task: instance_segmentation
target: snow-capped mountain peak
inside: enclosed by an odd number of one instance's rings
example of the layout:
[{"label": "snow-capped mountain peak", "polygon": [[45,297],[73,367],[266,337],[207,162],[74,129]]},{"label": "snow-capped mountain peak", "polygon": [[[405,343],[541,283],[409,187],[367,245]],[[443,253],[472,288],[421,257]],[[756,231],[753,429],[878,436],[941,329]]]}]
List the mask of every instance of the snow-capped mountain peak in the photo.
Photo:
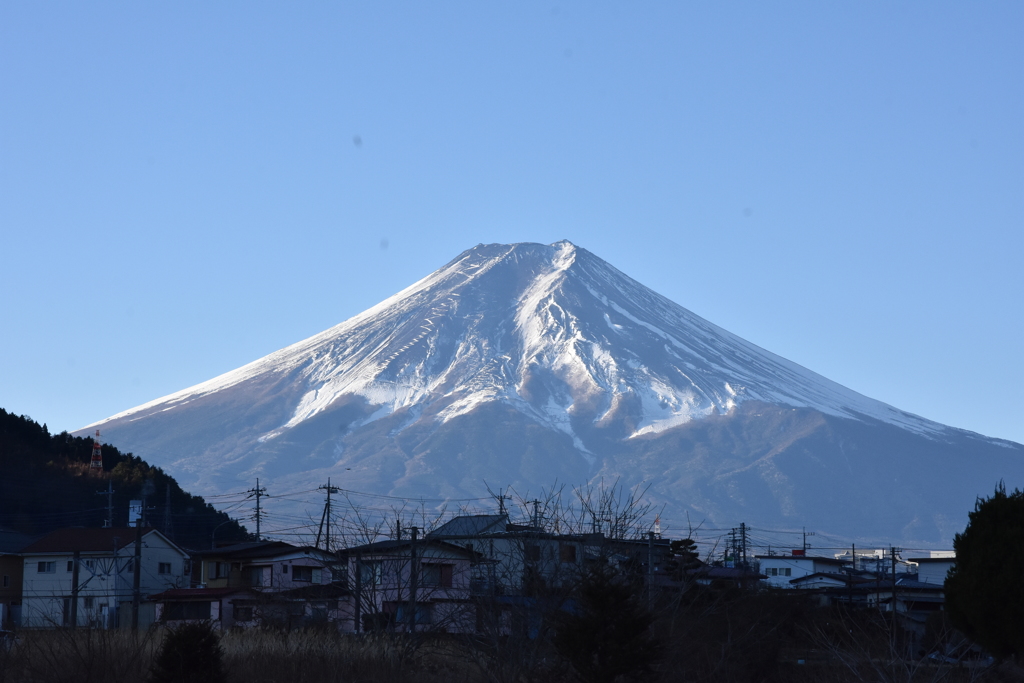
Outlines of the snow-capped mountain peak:
[{"label": "snow-capped mountain peak", "polygon": [[507,403],[540,423],[570,434],[581,453],[589,453],[585,443],[575,434],[571,423],[584,420],[600,427],[629,415],[629,438],[650,435],[714,414],[725,414],[747,399],[810,409],[856,419],[866,416],[925,433],[939,433],[947,428],[869,399],[743,340],[652,291],[570,241],[551,244],[477,245],[430,275],[374,307],[322,333],[211,380],[112,417],[129,419],[158,407],[170,411],[199,397],[266,375],[300,374],[304,390],[287,419],[259,436],[261,441],[273,439],[325,410],[343,397],[359,396],[375,408],[363,424],[415,405],[442,423],[492,401]]}]

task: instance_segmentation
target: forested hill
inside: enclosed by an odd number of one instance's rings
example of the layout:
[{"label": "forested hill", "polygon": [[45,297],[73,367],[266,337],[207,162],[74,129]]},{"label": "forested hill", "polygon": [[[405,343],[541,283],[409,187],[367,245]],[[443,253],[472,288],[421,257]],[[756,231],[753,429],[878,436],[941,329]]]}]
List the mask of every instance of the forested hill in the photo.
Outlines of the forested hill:
[{"label": "forested hill", "polygon": [[210,548],[215,530],[217,542],[248,539],[246,529],[198,497],[187,493],[167,474],[130,453],[123,454],[111,445],[102,445],[103,471],[89,470],[94,440],[63,433],[54,435],[29,417],[16,415],[0,408],[0,527],[33,535],[68,526],[101,527],[107,516],[107,496],[98,494],[107,491],[109,481],[113,488],[113,526],[127,525],[129,501],[140,498],[146,488],[149,525],[159,529],[184,548],[196,550]]}]

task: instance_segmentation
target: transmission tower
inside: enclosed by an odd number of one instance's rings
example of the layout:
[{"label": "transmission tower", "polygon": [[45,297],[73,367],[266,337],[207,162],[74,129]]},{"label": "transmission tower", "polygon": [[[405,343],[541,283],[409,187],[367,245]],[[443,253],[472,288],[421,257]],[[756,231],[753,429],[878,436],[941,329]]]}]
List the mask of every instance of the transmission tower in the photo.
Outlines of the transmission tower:
[{"label": "transmission tower", "polygon": [[90,470],[97,470],[101,472],[103,471],[103,462],[101,445],[99,440],[100,436],[100,431],[96,429],[92,450],[90,465]]}]

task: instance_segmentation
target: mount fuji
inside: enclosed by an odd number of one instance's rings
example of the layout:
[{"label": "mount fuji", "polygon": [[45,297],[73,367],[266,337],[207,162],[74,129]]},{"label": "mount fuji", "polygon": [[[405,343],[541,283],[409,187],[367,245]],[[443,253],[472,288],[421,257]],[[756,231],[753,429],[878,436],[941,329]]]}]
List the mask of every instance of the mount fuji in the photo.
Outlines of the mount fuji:
[{"label": "mount fuji", "polygon": [[946,544],[963,528],[976,496],[989,494],[1000,479],[1024,480],[1024,446],[937,424],[862,395],[735,336],[638,283],[588,251],[564,241],[553,244],[478,245],[405,290],[333,328],[208,381],[113,416],[79,431],[102,430],[105,440],[163,467],[194,492],[209,495],[248,488],[257,477],[278,490],[316,487],[331,477],[350,489],[397,496],[457,498],[485,495],[485,483],[534,491],[560,482],[572,486],[597,480],[650,484],[647,496],[678,529],[688,519],[718,525],[748,524],[773,529],[811,528],[843,538]]}]

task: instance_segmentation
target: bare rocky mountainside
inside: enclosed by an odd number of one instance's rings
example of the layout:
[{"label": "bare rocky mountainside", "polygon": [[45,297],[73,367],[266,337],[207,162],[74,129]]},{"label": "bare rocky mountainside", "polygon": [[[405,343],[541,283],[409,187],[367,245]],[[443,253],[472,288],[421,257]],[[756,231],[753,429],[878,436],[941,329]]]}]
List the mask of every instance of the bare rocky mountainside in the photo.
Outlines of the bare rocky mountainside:
[{"label": "bare rocky mountainside", "polygon": [[558,482],[571,486],[599,480],[650,484],[648,496],[677,530],[688,519],[724,527],[744,522],[772,529],[811,528],[846,538],[945,544],[963,527],[977,495],[989,495],[1000,478],[1018,482],[1024,474],[1024,446],[941,425],[863,396],[733,335],[636,282],[596,256],[566,241],[553,244],[479,245],[393,297],[335,327],[219,377],[114,416],[81,432],[100,427],[105,439],[166,469],[186,488],[205,495],[244,490],[259,477],[280,490],[320,486],[329,476],[349,489],[395,495],[457,498],[486,495],[485,484],[535,491]]}]

